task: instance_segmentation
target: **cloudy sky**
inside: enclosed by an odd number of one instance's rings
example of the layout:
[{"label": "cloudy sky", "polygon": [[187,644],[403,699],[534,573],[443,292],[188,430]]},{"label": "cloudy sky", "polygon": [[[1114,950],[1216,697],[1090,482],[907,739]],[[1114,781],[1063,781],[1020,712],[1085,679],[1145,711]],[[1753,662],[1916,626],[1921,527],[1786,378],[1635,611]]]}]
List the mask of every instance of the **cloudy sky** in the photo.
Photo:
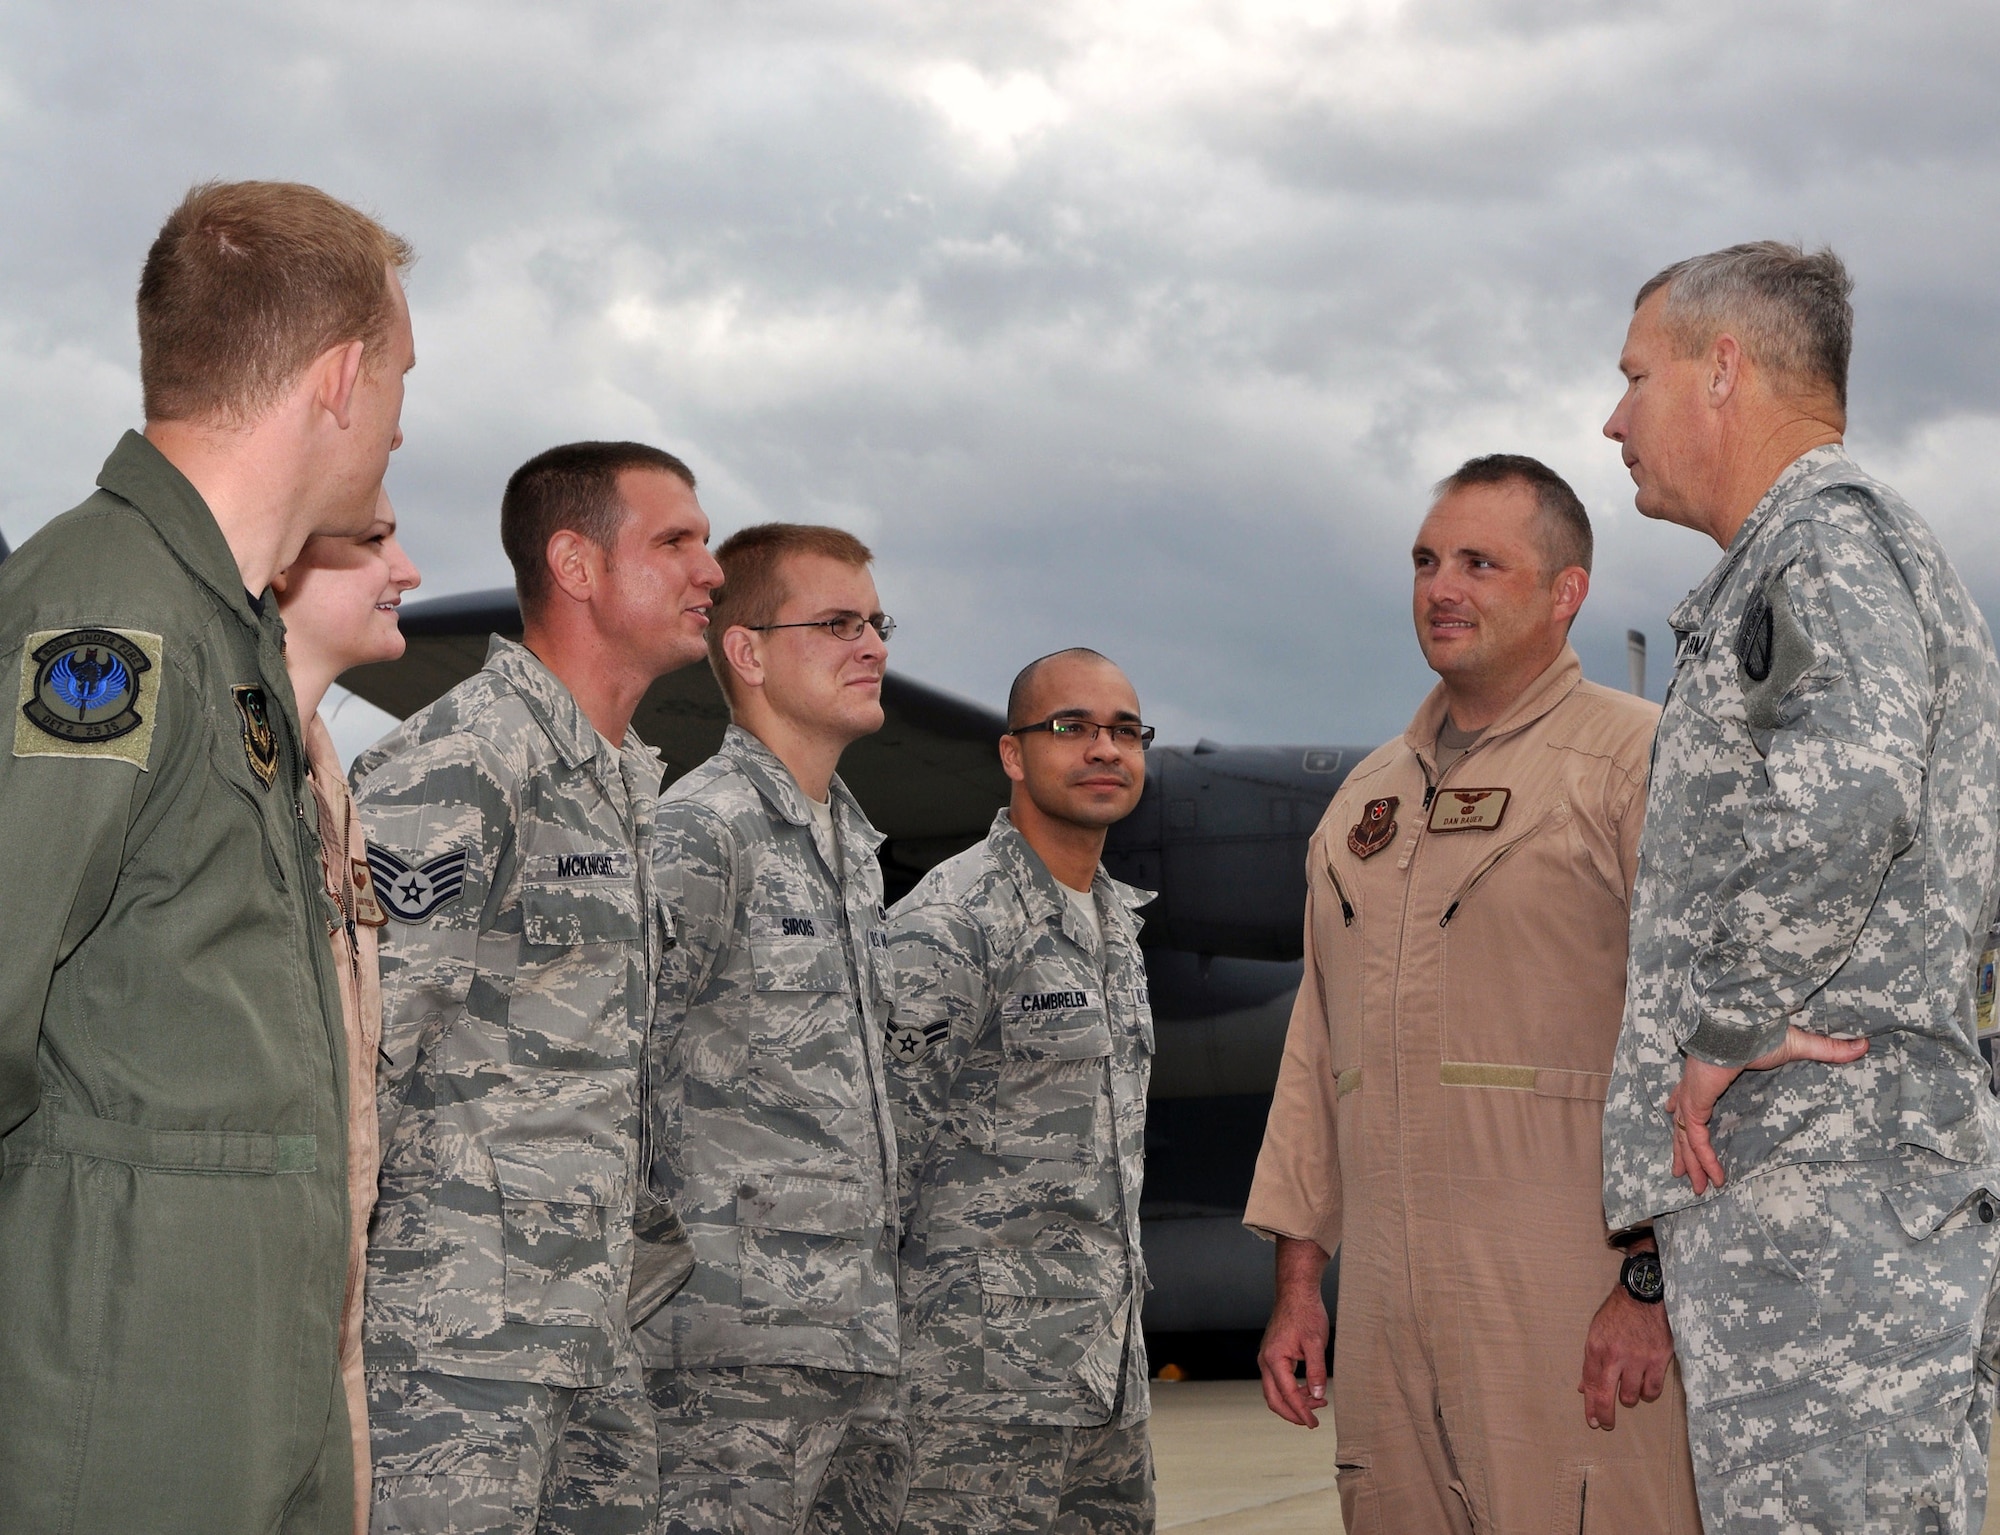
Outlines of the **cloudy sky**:
[{"label": "cloudy sky", "polygon": [[138,403],[131,291],[149,237],[187,184],[209,176],[307,179],[374,212],[420,249],[409,287],[420,353],[390,484],[429,596],[506,582],[494,512],[506,473],[544,445],[581,436],[640,436],[688,458],[719,533],[768,517],[837,521],[875,544],[885,605],[902,623],[891,665],[989,703],[1024,658],[1082,642],[1124,659],[1169,739],[1368,743],[1399,730],[1427,682],[1407,619],[1407,547],[1429,483],[1473,452],[1537,453],[1575,482],[1599,525],[1598,576],[1576,636],[1589,675],[1622,683],[1626,628],[1648,632],[1659,695],[1668,612],[1717,552],[1692,534],[1638,519],[1614,447],[1599,436],[1633,288],[1666,261],[1750,237],[1832,243],[1858,279],[1852,445],[1928,513],[1985,604],[2000,617],[2000,545],[1990,467],[2000,450],[2000,22],[1990,6],[1482,0],[1178,3],[1174,0],[577,3],[179,0],[173,6],[0,2],[0,530],[15,544],[80,496]]}]

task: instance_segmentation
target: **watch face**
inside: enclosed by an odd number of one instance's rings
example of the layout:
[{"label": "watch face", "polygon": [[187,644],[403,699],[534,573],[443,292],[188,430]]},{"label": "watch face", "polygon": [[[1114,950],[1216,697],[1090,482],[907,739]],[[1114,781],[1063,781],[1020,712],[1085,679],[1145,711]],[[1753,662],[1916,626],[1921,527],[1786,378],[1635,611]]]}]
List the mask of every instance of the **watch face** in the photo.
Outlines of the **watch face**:
[{"label": "watch face", "polygon": [[1664,1279],[1663,1270],[1657,1253],[1645,1252],[1630,1254],[1625,1260],[1620,1282],[1635,1299],[1649,1304],[1661,1302],[1664,1296]]}]

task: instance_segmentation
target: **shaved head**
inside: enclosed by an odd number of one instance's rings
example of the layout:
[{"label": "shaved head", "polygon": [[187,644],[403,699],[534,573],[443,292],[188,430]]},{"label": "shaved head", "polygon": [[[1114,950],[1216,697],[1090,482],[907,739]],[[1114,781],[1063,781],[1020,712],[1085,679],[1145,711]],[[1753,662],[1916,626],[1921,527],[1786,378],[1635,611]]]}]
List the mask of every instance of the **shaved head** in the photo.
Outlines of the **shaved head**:
[{"label": "shaved head", "polygon": [[1043,706],[1038,683],[1046,671],[1056,663],[1070,661],[1116,667],[1114,663],[1100,653],[1086,647],[1072,647],[1045,655],[1027,664],[1016,676],[1009,690],[1006,713],[1009,729],[1038,720]]}]

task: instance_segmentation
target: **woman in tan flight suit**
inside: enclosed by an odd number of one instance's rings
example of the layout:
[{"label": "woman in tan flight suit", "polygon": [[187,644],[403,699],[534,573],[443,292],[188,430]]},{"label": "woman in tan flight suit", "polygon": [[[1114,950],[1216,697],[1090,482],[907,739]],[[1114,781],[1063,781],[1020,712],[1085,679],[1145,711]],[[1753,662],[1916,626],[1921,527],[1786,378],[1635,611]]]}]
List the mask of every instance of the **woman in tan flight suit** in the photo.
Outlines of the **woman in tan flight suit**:
[{"label": "woman in tan flight suit", "polygon": [[348,1068],[349,1259],[340,1334],[341,1368],[353,1445],[356,1535],[367,1535],[370,1506],[370,1462],[361,1333],[364,1261],[370,1212],[375,1204],[379,1151],[374,1084],[382,1020],[375,931],[386,921],[374,898],[362,825],[353,810],[341,762],[318,708],[327,689],[340,674],[355,665],[397,659],[406,647],[396,616],[402,594],[420,584],[418,573],[395,539],[395,512],[384,492],[372,527],[355,537],[317,536],[308,541],[298,560],[273,582],[286,626],[286,661],[306,739],[310,781],[317,806],[329,927],[343,1005]]}]

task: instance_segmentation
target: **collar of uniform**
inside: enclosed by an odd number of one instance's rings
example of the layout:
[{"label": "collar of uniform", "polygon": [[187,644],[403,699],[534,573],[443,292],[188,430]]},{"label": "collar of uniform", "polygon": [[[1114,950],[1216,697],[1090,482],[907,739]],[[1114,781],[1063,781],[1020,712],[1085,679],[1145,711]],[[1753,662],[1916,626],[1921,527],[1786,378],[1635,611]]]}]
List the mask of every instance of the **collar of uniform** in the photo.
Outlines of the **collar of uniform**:
[{"label": "collar of uniform", "polygon": [[[1515,699],[1502,716],[1480,734],[1479,745],[1528,727],[1555,708],[1582,680],[1580,661],[1572,647],[1565,643],[1561,654]],[[1429,766],[1434,768],[1436,743],[1448,710],[1448,698],[1440,682],[1425,699],[1403,736],[1404,744]]]},{"label": "collar of uniform", "polygon": [[[1030,920],[1037,923],[1057,918],[1066,926],[1073,920],[1064,889],[1013,823],[1007,808],[996,811],[987,842],[995,860],[1015,884]],[[1135,913],[1156,898],[1156,893],[1131,886],[1111,877],[1100,862],[1093,878],[1092,893],[1100,898],[1099,909],[1124,914],[1129,936],[1135,936],[1141,923]],[[1085,935],[1073,932],[1070,936],[1081,944]]]},{"label": "collar of uniform", "polygon": [[[771,807],[792,825],[808,827],[811,820],[810,803],[789,769],[760,739],[733,722],[727,730],[720,750],[738,765]],[[886,838],[872,824],[843,781],[836,774],[830,782],[829,799],[836,812],[834,819],[843,847],[851,841],[871,856]]]},{"label": "collar of uniform", "polygon": [[[522,696],[568,768],[595,764],[602,775],[616,776],[617,766],[610,759],[604,741],[582,710],[569,688],[523,644],[495,635],[490,637],[484,668],[505,679]],[[644,748],[628,727],[625,748]]]},{"label": "collar of uniform", "polygon": [[[236,559],[210,509],[198,491],[154,444],[137,432],[128,429],[105,462],[95,483],[130,504],[152,525],[175,556],[234,613],[251,628],[263,628],[263,620],[251,607]],[[275,607],[274,601],[265,602],[267,611]]]},{"label": "collar of uniform", "polygon": [[1746,551],[1777,517],[1781,506],[1790,502],[1807,479],[1825,477],[1830,470],[1860,473],[1840,442],[1810,449],[1787,465],[1754,507],[1709,575],[1669,616],[1670,627],[1680,634],[1700,629],[1717,594]]}]

